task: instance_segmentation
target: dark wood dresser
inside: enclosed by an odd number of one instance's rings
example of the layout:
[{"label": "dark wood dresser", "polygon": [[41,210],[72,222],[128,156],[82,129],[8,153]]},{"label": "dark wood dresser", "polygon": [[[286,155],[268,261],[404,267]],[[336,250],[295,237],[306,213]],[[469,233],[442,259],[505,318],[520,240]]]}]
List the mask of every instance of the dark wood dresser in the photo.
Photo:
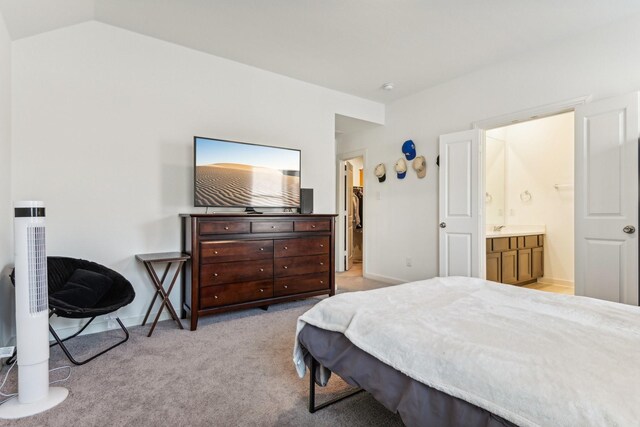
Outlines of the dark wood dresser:
[{"label": "dark wood dresser", "polygon": [[336,215],[274,214],[249,215],[244,214],[181,214],[182,226],[182,250],[192,256],[183,276],[183,300],[181,304],[181,318],[190,317],[190,330],[196,330],[199,316],[252,307],[265,307],[271,304],[325,294],[335,295],[335,229],[334,220]]}]

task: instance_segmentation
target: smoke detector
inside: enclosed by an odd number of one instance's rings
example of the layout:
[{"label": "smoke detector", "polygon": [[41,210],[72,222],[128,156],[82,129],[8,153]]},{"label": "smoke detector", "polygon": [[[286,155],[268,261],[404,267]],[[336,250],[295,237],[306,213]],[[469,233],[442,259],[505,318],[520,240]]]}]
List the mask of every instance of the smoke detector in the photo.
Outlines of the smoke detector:
[{"label": "smoke detector", "polygon": [[394,84],[390,82],[386,82],[388,83],[384,83],[381,87],[383,90],[390,91],[394,89]]}]

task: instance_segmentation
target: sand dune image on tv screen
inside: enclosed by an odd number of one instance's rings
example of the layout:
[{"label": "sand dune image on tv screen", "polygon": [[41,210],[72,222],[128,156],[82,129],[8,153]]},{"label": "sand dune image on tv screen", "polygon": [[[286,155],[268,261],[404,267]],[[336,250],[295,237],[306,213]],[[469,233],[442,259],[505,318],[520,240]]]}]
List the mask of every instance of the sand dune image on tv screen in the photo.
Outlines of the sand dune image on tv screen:
[{"label": "sand dune image on tv screen", "polygon": [[195,205],[200,206],[242,206],[265,207],[292,207],[299,206],[299,175],[275,169],[232,163],[217,163],[196,167],[195,192]]}]

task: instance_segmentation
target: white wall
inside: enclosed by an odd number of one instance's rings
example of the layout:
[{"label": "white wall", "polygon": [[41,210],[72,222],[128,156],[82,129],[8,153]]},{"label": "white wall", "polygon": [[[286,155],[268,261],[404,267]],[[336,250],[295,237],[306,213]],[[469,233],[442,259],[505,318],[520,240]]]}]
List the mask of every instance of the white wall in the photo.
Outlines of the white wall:
[{"label": "white wall", "polygon": [[[560,101],[592,94],[595,100],[640,89],[640,57],[637,45],[640,35],[639,16],[631,16],[626,20],[504,62],[456,79],[395,102],[387,107],[386,126],[348,135],[339,146],[340,153],[368,147],[366,170],[371,170],[378,162],[385,162],[388,169],[401,154],[400,147],[405,138],[413,138],[419,152],[427,156],[428,170],[426,179],[418,180],[409,173],[407,180],[399,181],[393,177],[384,183],[378,183],[372,173],[365,173],[365,186],[374,196],[365,201],[365,222],[368,227],[368,245],[365,249],[367,274],[404,280],[432,277],[438,273],[438,182],[435,161],[438,151],[438,135],[471,128],[473,122]],[[413,257],[413,267],[405,267],[405,259],[408,255]],[[375,194],[380,193],[380,200],[376,200]]]},{"label": "white wall", "polygon": [[[302,186],[315,189],[314,209],[318,213],[335,213],[335,163],[334,122],[336,113],[379,123],[384,121],[384,105],[354,97],[96,22],[89,22],[14,42],[13,47],[13,158],[13,190],[16,198],[43,199],[47,207],[48,254],[65,255],[93,260],[118,270],[133,283],[137,293],[135,301],[119,313],[130,324],[139,323],[152,297],[152,287],[142,268],[133,258],[136,253],[174,251],[180,248],[179,212],[204,212],[192,206],[192,137],[198,135],[302,149]],[[179,291],[172,297],[177,307]]]},{"label": "white wall", "polygon": [[11,185],[11,44],[3,16],[0,13],[0,346],[5,345],[13,334],[14,302],[13,287],[8,278],[13,262],[13,250],[12,237],[13,233]]},{"label": "white wall", "polygon": [[505,157],[505,145],[504,136],[498,135],[496,131],[499,131],[505,128],[499,128],[486,133],[485,140],[485,225],[506,225],[505,216],[505,170],[506,166]]},{"label": "white wall", "polygon": [[360,170],[363,169],[363,158],[361,157],[355,157],[357,158],[349,159],[348,162],[352,164],[353,170],[353,185],[356,186],[362,186],[362,183],[360,181]]},{"label": "white wall", "polygon": [[[574,114],[573,112],[512,125],[498,129],[504,136],[506,151],[506,170],[504,169],[506,225],[545,225],[546,231],[544,258],[544,278],[548,281],[571,284],[574,279],[574,196],[573,188],[574,178]],[[529,191],[532,199],[523,201],[520,196],[525,191]],[[555,189],[554,184],[569,185],[570,187]],[[487,166],[487,177],[490,172]]]}]

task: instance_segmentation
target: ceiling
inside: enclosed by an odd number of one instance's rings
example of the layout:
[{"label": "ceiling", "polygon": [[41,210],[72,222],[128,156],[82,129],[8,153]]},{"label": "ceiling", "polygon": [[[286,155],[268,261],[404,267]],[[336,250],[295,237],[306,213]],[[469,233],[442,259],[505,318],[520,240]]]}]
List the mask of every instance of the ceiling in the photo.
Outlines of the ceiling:
[{"label": "ceiling", "polygon": [[[15,40],[88,20],[95,20],[340,91],[386,103],[555,41],[640,13],[640,1],[634,0],[358,0],[0,0],[0,11],[4,17],[11,36]],[[383,91],[380,85],[393,81],[394,91]]]}]

